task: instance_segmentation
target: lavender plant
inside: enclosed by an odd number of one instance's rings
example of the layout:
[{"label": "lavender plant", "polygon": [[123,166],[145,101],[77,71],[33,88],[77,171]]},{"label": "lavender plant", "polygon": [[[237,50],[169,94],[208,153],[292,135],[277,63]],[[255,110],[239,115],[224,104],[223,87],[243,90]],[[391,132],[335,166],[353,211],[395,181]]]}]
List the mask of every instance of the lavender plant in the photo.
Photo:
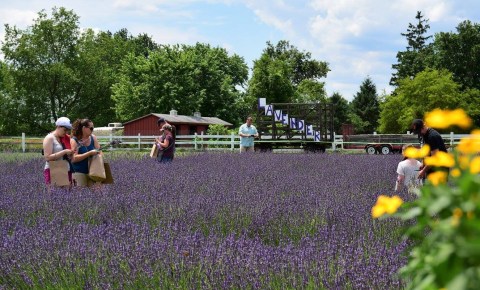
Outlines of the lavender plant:
[{"label": "lavender plant", "polygon": [[[90,289],[389,289],[401,289],[403,285],[396,273],[408,261],[403,252],[410,247],[407,240],[402,239],[400,230],[404,222],[392,219],[379,222],[369,218],[369,210],[377,195],[393,186],[399,157],[395,155],[383,156],[320,154],[226,154],[204,153],[176,159],[172,164],[159,164],[148,158],[113,158],[110,163],[117,183],[92,191],[85,189],[43,191],[42,174],[43,162],[39,159],[12,163],[0,169],[0,288],[11,289],[79,288]],[[405,194],[400,197],[405,200],[412,198]]]}]

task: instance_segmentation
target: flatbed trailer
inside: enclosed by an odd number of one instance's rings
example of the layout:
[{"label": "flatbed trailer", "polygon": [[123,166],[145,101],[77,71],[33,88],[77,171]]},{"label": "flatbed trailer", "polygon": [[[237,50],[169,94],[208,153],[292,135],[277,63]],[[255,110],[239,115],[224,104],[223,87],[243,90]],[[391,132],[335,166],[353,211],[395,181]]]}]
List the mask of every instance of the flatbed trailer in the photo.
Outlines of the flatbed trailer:
[{"label": "flatbed trailer", "polygon": [[274,149],[302,149],[308,152],[325,152],[326,148],[332,145],[334,137],[333,124],[334,110],[333,105],[325,103],[278,103],[266,104],[265,99],[259,99],[255,124],[259,133],[259,137],[255,142],[255,147],[257,151],[270,151]]},{"label": "flatbed trailer", "polygon": [[417,135],[405,134],[360,134],[356,135],[345,135],[343,138],[344,144],[344,148],[349,149],[364,149],[367,154],[380,154],[387,155],[391,153],[401,153],[402,147],[406,144],[412,144],[415,146],[419,146],[419,141]]}]

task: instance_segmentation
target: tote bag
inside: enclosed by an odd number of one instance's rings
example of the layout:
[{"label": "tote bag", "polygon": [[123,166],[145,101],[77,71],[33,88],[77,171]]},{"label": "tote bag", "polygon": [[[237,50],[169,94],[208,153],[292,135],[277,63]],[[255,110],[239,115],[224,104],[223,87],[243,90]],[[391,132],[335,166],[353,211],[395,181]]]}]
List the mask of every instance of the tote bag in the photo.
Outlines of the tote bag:
[{"label": "tote bag", "polygon": [[69,167],[69,163],[65,160],[58,160],[56,161],[49,161],[50,174],[51,180],[51,184],[55,186],[69,186],[70,184],[69,178],[68,175]]},{"label": "tote bag", "polygon": [[101,182],[104,184],[113,184],[114,182],[111,170],[110,164],[108,162],[104,161],[104,165],[106,177],[107,178],[103,181]]},{"label": "tote bag", "polygon": [[153,144],[152,149],[151,147],[150,157],[153,158],[157,158],[159,152],[158,148],[156,144]]},{"label": "tote bag", "polygon": [[97,154],[89,159],[89,171],[88,175],[92,180],[97,181],[103,181],[106,179],[106,175],[104,163],[103,156],[102,154]]}]

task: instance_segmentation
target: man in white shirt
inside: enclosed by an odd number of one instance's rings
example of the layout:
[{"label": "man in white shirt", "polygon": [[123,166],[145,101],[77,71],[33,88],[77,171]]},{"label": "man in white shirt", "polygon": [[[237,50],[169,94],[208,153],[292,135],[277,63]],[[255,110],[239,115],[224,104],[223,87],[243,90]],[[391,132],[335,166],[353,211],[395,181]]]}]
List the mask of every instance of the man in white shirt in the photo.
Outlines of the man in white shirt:
[{"label": "man in white shirt", "polygon": [[240,138],[240,152],[254,152],[254,138],[258,137],[259,136],[256,128],[252,124],[253,120],[250,116],[246,118],[246,123],[240,126],[239,132]]}]

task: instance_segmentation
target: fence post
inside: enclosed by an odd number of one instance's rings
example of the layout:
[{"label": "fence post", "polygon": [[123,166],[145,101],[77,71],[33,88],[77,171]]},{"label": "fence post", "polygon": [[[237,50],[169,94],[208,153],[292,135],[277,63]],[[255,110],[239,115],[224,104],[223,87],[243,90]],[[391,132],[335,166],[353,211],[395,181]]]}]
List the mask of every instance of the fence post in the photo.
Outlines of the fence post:
[{"label": "fence post", "polygon": [[337,133],[333,132],[333,135],[334,139],[333,137],[332,150],[335,151],[336,151],[336,134]]},{"label": "fence post", "polygon": [[453,147],[454,143],[454,133],[452,132],[450,132],[450,147]]},{"label": "fence post", "polygon": [[231,148],[232,152],[234,150],[235,142],[235,136],[233,132],[231,134]]},{"label": "fence post", "polygon": [[26,150],[26,142],[25,133],[22,133],[22,150],[24,154]]},{"label": "fence post", "polygon": [[113,146],[112,147],[113,138],[112,131],[110,131],[110,134],[109,139],[110,145],[109,150],[112,150]]},{"label": "fence post", "polygon": [[201,131],[201,147],[202,151],[204,148],[203,139],[204,141],[203,136],[204,138],[204,133],[205,132]]},{"label": "fence post", "polygon": [[197,149],[197,132],[195,132],[193,139],[193,149],[194,147],[196,151]]},{"label": "fence post", "polygon": [[138,134],[138,148],[140,152],[141,148],[141,136],[140,138],[141,134],[139,132]]}]

